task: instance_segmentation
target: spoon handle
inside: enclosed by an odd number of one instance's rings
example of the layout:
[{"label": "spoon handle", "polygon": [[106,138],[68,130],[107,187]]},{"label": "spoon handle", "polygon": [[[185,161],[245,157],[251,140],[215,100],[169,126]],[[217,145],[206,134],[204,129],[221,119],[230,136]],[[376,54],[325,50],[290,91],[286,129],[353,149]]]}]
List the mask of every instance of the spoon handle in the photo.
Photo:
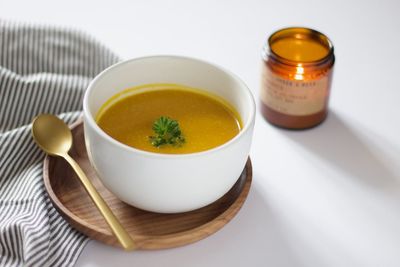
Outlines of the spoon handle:
[{"label": "spoon handle", "polygon": [[110,209],[104,200],[97,191],[91,182],[87,177],[83,171],[73,158],[66,154],[61,156],[69,163],[76,173],[87,192],[102,215],[108,224],[114,234],[122,246],[126,250],[134,250],[135,246],[134,242],[128,233],[123,227],[115,216]]}]

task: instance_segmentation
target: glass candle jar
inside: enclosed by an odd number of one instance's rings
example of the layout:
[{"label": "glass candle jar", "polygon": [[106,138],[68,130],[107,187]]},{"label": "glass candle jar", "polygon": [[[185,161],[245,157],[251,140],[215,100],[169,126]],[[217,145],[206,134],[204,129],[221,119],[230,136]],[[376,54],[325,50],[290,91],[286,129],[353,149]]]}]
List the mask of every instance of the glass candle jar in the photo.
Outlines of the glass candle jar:
[{"label": "glass candle jar", "polygon": [[280,127],[292,129],[303,129],[312,127],[320,123],[326,118],[328,110],[328,103],[334,63],[335,59],[333,46],[330,40],[323,34],[317,31],[306,28],[285,28],[274,33],[269,37],[268,42],[263,48],[262,81],[260,96],[261,100],[261,111],[264,117],[271,123]]}]

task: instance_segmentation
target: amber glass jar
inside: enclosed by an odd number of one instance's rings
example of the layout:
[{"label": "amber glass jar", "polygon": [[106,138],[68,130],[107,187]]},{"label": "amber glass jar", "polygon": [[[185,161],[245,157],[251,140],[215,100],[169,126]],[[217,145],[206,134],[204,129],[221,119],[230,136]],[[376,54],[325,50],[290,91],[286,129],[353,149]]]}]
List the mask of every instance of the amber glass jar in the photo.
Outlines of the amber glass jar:
[{"label": "amber glass jar", "polygon": [[271,123],[280,127],[292,129],[303,129],[312,127],[320,123],[326,118],[328,110],[328,103],[334,63],[335,59],[333,46],[330,40],[323,34],[317,31],[306,28],[286,28],[276,32],[271,35],[263,49],[262,82],[260,94],[261,102],[261,111],[264,117]]}]

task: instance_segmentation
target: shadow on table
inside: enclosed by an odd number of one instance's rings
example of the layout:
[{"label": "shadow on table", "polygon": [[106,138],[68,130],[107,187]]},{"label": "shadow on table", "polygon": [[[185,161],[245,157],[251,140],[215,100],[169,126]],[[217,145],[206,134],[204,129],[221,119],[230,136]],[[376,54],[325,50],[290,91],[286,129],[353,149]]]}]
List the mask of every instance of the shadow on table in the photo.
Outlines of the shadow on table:
[{"label": "shadow on table", "polygon": [[399,186],[400,176],[389,168],[387,162],[385,162],[388,157],[382,149],[382,147],[376,146],[377,143],[382,144],[387,148],[392,149],[390,145],[379,137],[358,126],[349,124],[335,112],[331,111],[326,121],[322,124],[312,129],[301,131],[297,131],[281,130],[283,134],[301,146],[324,159],[331,164],[350,174],[357,181],[376,188],[387,189]]},{"label": "shadow on table", "polygon": [[244,205],[235,218],[222,229],[209,237],[194,244],[178,248],[155,251],[138,251],[130,253],[126,253],[121,250],[95,242],[91,242],[84,251],[75,266],[111,266],[115,267],[124,266],[162,266],[166,267],[189,266],[234,266],[262,266],[299,267],[303,266],[296,254],[292,249],[291,239],[277,214],[275,214],[271,205],[263,196],[254,182],[249,195]]}]

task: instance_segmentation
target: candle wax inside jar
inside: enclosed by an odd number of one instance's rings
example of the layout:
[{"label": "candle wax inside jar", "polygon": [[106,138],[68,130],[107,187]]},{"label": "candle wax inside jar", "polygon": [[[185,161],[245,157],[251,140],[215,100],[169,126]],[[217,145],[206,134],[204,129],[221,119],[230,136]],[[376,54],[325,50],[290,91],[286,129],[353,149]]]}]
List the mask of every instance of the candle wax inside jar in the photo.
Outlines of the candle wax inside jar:
[{"label": "candle wax inside jar", "polygon": [[300,62],[309,62],[319,60],[323,58],[328,55],[329,51],[329,47],[325,46],[318,41],[313,39],[301,39],[293,37],[287,37],[275,41],[271,46],[271,50],[276,54],[281,57],[290,60]]}]

